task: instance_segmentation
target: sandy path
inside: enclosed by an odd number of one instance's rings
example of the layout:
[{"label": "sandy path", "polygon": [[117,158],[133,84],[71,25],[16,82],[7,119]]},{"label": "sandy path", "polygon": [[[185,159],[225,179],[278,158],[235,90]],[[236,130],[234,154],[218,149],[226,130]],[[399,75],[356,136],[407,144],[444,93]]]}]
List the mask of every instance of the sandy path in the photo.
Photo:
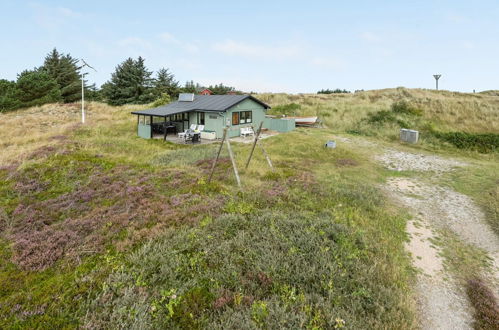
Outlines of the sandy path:
[{"label": "sandy path", "polygon": [[[417,278],[418,307],[420,316],[420,328],[437,329],[472,329],[473,322],[472,309],[465,294],[443,267],[443,260],[439,253],[438,248],[432,244],[435,229],[449,229],[459,236],[463,241],[482,249],[498,264],[499,240],[486,223],[484,214],[468,196],[456,192],[448,188],[422,182],[414,178],[405,178],[398,177],[389,179],[385,188],[392,199],[411,210],[414,217],[407,225],[407,229],[410,239],[406,246],[412,257],[414,266],[421,271]],[[383,154],[375,158],[387,168],[398,171],[430,171],[437,176],[458,166],[467,166],[464,163],[432,155],[416,154],[393,150],[388,150]],[[497,267],[494,272],[497,278]]]}]

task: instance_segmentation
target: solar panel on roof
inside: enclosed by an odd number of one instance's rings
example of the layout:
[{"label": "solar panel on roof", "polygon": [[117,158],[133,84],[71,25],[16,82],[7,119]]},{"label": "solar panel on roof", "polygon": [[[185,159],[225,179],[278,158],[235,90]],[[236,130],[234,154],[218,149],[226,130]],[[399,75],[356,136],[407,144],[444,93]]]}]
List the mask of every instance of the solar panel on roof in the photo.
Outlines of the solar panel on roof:
[{"label": "solar panel on roof", "polygon": [[180,93],[179,95],[179,99],[177,100],[184,102],[192,102],[194,99],[194,94],[192,93]]}]

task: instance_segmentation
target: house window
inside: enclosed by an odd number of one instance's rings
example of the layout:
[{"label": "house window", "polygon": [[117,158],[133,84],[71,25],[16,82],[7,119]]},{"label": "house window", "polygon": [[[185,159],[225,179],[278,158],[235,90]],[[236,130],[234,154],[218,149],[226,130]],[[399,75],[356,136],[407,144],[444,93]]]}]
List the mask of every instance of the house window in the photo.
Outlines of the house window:
[{"label": "house window", "polygon": [[250,111],[242,111],[244,112],[240,112],[240,124],[243,124],[252,123],[252,112]]},{"label": "house window", "polygon": [[244,111],[240,112],[233,112],[232,115],[232,125],[235,125],[252,123],[252,112],[250,111]]},{"label": "house window", "polygon": [[205,125],[205,114],[204,112],[200,112],[199,114],[198,112],[198,125]]},{"label": "house window", "polygon": [[240,121],[239,123],[239,112],[233,112],[232,115],[232,125],[239,125]]}]

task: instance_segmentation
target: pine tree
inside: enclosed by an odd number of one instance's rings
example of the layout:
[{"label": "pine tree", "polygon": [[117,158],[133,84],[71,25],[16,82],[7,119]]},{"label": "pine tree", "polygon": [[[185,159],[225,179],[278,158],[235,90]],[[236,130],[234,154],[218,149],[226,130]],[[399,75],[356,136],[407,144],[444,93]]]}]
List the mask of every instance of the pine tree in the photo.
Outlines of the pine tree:
[{"label": "pine tree", "polygon": [[154,92],[157,98],[164,94],[168,94],[172,98],[177,96],[179,92],[179,83],[175,79],[174,75],[169,70],[165,68],[161,68],[157,73],[156,77],[154,81]]},{"label": "pine tree", "polygon": [[58,84],[61,92],[63,102],[74,102],[81,99],[81,85],[80,68],[78,65],[78,60],[72,57],[68,54],[59,53],[55,47],[45,58],[42,70],[46,71]]},{"label": "pine tree", "polygon": [[152,102],[155,98],[152,85],[153,81],[151,77],[152,72],[147,70],[143,58],[141,56],[136,60],[129,58],[117,66],[115,72],[111,75],[111,80],[105,83],[102,87],[103,93],[109,104],[114,105],[121,105],[129,103],[142,104]]},{"label": "pine tree", "polygon": [[220,84],[212,86],[211,84],[208,88],[209,89],[216,95],[224,95],[230,92],[236,92],[236,90],[234,87],[226,86],[221,83]]},{"label": "pine tree", "polygon": [[17,84],[13,81],[9,81],[4,79],[0,79],[0,113],[3,112],[16,109],[20,107],[22,103],[18,100],[17,93]]},{"label": "pine tree", "polygon": [[46,72],[40,69],[33,70],[26,70],[19,74],[16,85],[17,87],[17,97],[21,104],[26,107],[45,104],[45,103],[58,102],[62,100],[61,94],[58,83]]},{"label": "pine tree", "polygon": [[185,93],[195,93],[197,92],[197,88],[196,85],[192,79],[191,81],[187,81],[184,86],[181,90]]}]

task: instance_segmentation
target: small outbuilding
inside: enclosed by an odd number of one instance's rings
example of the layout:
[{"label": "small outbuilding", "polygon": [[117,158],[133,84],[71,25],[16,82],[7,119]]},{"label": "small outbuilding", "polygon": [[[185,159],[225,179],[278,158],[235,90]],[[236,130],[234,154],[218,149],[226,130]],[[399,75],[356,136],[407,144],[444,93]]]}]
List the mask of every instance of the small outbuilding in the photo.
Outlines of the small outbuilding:
[{"label": "small outbuilding", "polygon": [[[192,124],[201,125],[204,135],[213,138],[221,138],[225,127],[229,128],[228,133],[229,137],[240,136],[241,128],[250,126],[258,127],[262,121],[267,128],[271,128],[272,120],[266,117],[266,113],[270,106],[250,95],[208,95],[180,94],[178,100],[166,105],[151,109],[131,112],[137,116],[137,131],[139,136],[145,138],[152,138],[155,133],[165,133],[165,138],[170,129],[174,133],[186,131]],[[281,125],[286,131],[294,128],[294,120],[289,120],[288,125]]]}]

